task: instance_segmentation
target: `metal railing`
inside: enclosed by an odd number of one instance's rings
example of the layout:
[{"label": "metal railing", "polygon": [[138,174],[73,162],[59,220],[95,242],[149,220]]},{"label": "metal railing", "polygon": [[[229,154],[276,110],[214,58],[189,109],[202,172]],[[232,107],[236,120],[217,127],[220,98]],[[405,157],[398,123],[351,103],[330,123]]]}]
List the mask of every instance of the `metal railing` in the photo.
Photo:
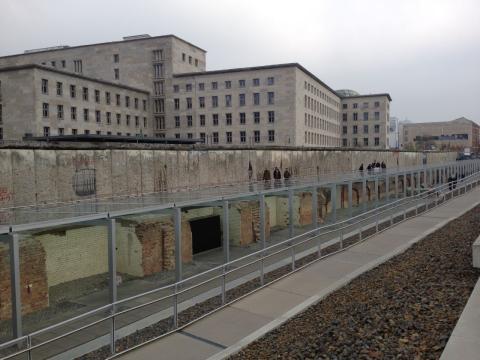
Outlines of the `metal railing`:
[{"label": "metal railing", "polygon": [[[445,201],[470,191],[480,183],[480,171],[466,177],[428,189],[422,189],[418,194],[405,197],[340,222],[319,227],[288,239],[188,278],[171,285],[160,287],[98,308],[78,316],[18,338],[0,345],[0,350],[13,347],[20,347],[23,343],[25,347],[2,358],[9,359],[25,353],[29,359],[33,359],[33,351],[102,323],[110,321],[110,346],[111,356],[116,354],[116,343],[120,338],[116,322],[118,317],[163,301],[171,301],[173,324],[172,329],[143,343],[155,340],[187,326],[235,301],[244,297],[274,281],[278,280],[312,263],[347,249],[373,235],[407,219],[436,207]],[[211,296],[221,296],[220,304],[213,309],[183,324],[179,323],[180,306],[183,302],[178,299],[183,295],[217,281],[219,283],[207,291],[215,290],[219,293]],[[109,314],[87,324],[34,345],[36,337],[75,322],[103,312],[108,312]],[[228,290],[228,276],[240,273],[232,282],[243,279],[247,281],[258,279],[259,285],[236,298],[229,300],[227,296]],[[122,305],[134,300],[160,292],[170,290],[170,294],[158,298],[126,309],[117,311]],[[285,270],[280,276],[269,282],[265,281],[266,275],[281,268]],[[289,254],[268,266],[264,265],[270,260],[285,253]],[[124,350],[118,354],[134,349],[142,344],[138,344],[130,348]],[[295,264],[304,259],[309,260],[299,265]],[[190,286],[186,286],[197,279],[200,281]],[[324,251],[333,246],[337,247],[331,251]],[[355,238],[356,242],[345,243]],[[308,255],[314,255],[310,260]],[[184,302],[192,299],[188,298]]]}]

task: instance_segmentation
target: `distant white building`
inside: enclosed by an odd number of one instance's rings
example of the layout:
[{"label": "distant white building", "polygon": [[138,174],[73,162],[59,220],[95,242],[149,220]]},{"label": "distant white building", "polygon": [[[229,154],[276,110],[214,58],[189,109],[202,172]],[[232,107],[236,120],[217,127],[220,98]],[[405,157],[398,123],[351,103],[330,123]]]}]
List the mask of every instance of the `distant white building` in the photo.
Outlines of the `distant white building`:
[{"label": "distant white building", "polygon": [[400,147],[399,134],[399,119],[396,117],[391,116],[389,119],[389,129],[388,136],[389,142],[388,140],[389,146],[390,148],[397,149]]}]

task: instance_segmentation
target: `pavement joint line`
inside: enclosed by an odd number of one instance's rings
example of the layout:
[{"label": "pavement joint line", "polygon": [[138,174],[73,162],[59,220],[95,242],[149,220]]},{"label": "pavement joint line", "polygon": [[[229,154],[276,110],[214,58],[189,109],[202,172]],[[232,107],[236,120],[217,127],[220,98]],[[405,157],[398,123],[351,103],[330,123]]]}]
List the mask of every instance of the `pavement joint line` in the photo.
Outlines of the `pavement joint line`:
[{"label": "pavement joint line", "polygon": [[274,286],[278,283],[274,283],[272,284],[267,286],[267,288],[277,291],[283,292],[292,295],[294,295],[302,297],[306,299],[308,297],[304,295],[306,294],[300,294],[293,291],[286,290],[284,289],[277,288]]},{"label": "pavement joint line", "polygon": [[214,341],[195,335],[184,330],[180,330],[178,333],[183,335],[194,339],[208,344],[222,349],[226,349],[228,347],[224,345]]},{"label": "pavement joint line", "polygon": [[409,249],[413,245],[432,233],[433,233],[450,222],[460,217],[480,204],[480,201],[476,201],[475,203],[451,217],[444,220],[425,231],[405,244],[355,270],[306,300],[280,316],[276,319],[260,328],[222,351],[209,357],[207,360],[220,360],[232,355],[240,351],[254,341],[257,340],[263,336],[313,305],[314,305],[330,294],[346,285],[360,275],[378,266]]}]

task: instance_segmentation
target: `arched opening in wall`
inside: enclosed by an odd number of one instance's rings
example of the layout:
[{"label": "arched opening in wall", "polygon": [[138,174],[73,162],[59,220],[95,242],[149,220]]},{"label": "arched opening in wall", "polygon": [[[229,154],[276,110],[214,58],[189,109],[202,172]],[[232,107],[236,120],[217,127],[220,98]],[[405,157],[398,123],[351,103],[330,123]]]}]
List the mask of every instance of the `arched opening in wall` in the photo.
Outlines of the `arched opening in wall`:
[{"label": "arched opening in wall", "polygon": [[222,238],[221,233],[221,223],[219,214],[212,216],[208,216],[197,218],[192,219],[189,221],[192,235],[192,250],[194,255],[203,252],[221,247]]}]

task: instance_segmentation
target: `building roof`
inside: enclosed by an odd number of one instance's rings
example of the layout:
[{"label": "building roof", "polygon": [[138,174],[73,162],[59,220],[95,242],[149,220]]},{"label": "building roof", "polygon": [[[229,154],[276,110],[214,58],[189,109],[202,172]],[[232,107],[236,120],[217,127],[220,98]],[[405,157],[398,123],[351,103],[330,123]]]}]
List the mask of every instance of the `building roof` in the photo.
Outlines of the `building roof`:
[{"label": "building roof", "polygon": [[5,58],[34,54],[50,52],[55,51],[60,51],[80,48],[85,47],[96,46],[117,44],[121,43],[137,41],[141,41],[172,37],[198,49],[206,54],[207,51],[173,34],[168,34],[164,35],[157,36],[136,38],[127,39],[115,41],[98,43],[74,46],[66,46],[46,48],[45,50],[40,50],[33,52],[8,55],[4,56],[0,56],[0,59]]},{"label": "building roof", "polygon": [[378,93],[376,94],[369,94],[361,95],[363,94],[356,95],[340,96],[342,100],[343,99],[353,99],[357,98],[374,97],[385,96],[390,100],[388,101],[392,101],[392,99],[389,93]]},{"label": "building roof", "polygon": [[464,117],[459,118],[447,121],[431,122],[421,122],[403,123],[403,126],[433,126],[435,125],[444,126],[462,124],[467,125],[480,126],[476,122],[471,120]]},{"label": "building roof", "polygon": [[117,83],[107,81],[75,73],[59,70],[55,68],[45,66],[37,64],[25,64],[27,65],[22,65],[6,67],[0,67],[0,73],[5,72],[24,70],[33,69],[38,69],[60,74],[63,75],[95,82],[128,90],[150,94],[150,92],[146,90],[125,85]]},{"label": "building roof", "polygon": [[223,74],[235,72],[241,72],[273,69],[294,67],[297,68],[306,74],[314,79],[327,89],[331,91],[335,95],[339,96],[333,89],[304,67],[298,63],[284,63],[282,64],[278,64],[259,66],[247,67],[235,68],[216,70],[196,72],[180,73],[174,74],[173,76],[178,78],[182,77],[201,76],[205,76],[219,74]]}]

